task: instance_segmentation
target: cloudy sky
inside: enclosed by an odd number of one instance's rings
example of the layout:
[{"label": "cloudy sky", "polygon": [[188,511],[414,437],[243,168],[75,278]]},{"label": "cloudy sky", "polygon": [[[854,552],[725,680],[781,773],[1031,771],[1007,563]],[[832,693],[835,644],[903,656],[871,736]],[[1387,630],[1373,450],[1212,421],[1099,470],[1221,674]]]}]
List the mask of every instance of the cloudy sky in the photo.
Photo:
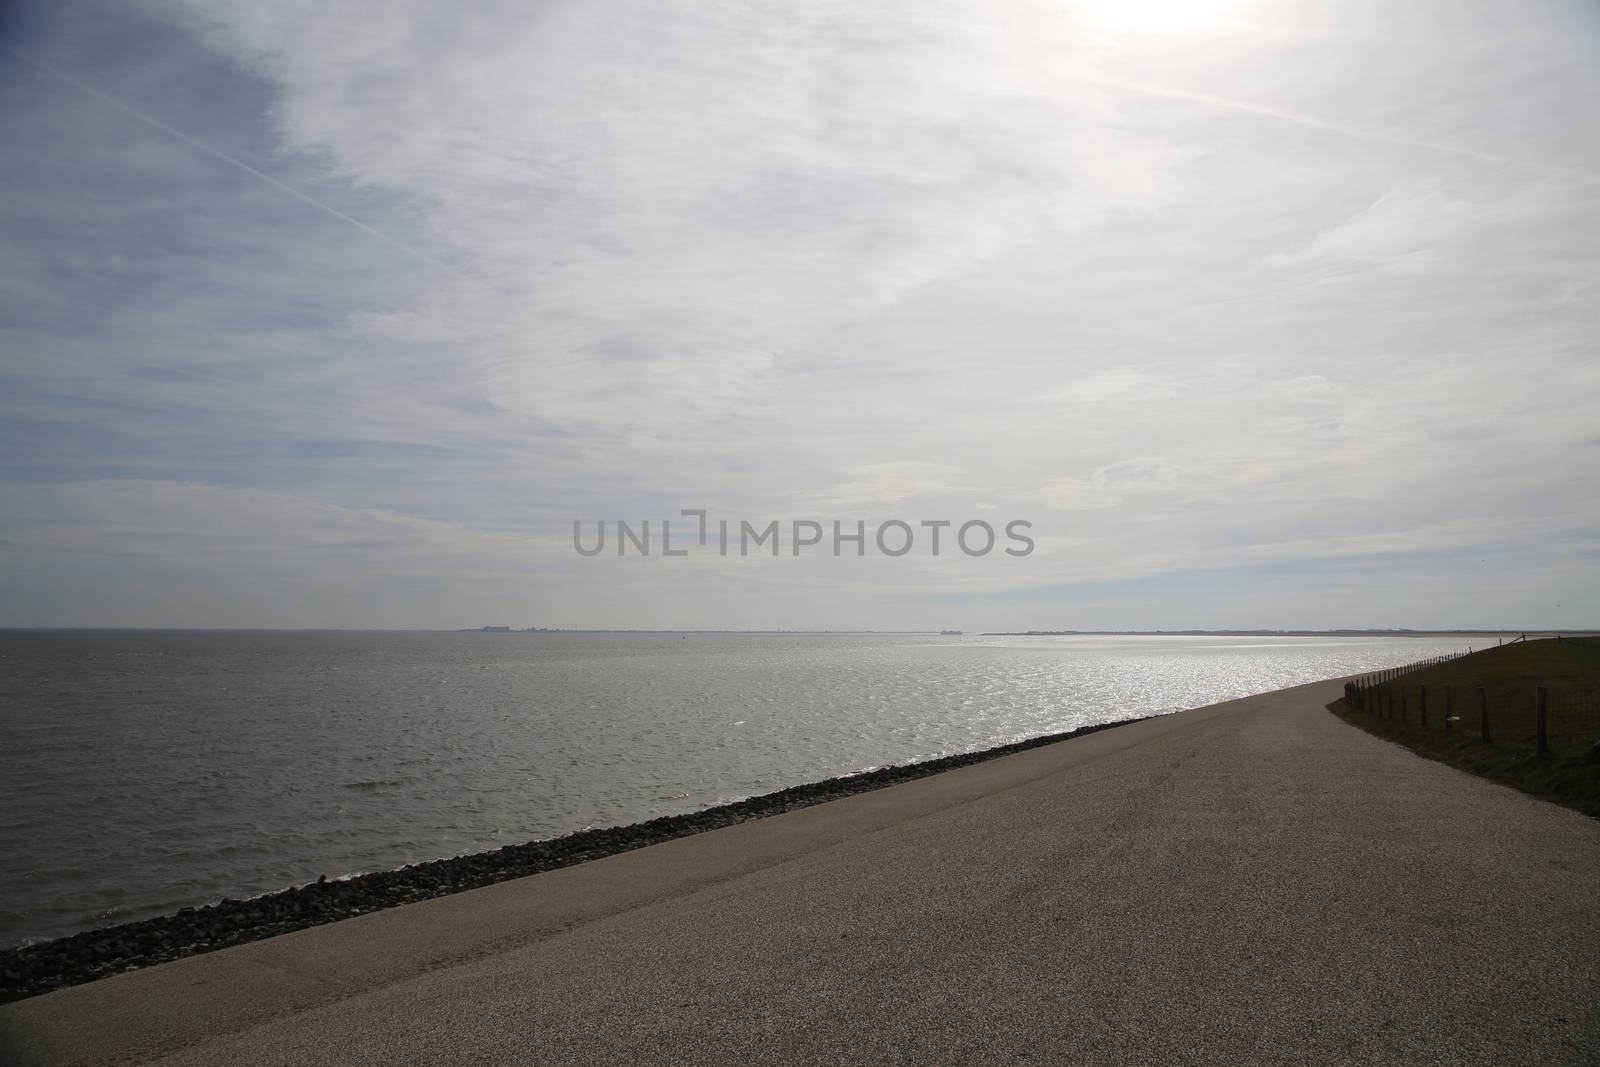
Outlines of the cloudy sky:
[{"label": "cloudy sky", "polygon": [[[1543,627],[1600,625],[1600,12],[1590,2],[1270,3],[1235,0],[1009,3],[545,2],[70,1],[6,6],[0,38],[0,625],[822,628]],[[571,524],[672,519],[693,507],[728,520],[867,523],[868,553],[778,555],[579,556]],[[1030,521],[1032,554],[878,553],[869,531],[887,520]]]}]

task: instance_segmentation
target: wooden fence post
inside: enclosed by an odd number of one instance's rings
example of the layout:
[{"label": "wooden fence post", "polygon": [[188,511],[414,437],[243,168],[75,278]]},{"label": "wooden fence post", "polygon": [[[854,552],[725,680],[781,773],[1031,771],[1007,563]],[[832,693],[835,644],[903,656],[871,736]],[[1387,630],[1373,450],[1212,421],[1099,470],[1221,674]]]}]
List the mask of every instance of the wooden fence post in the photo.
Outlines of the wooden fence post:
[{"label": "wooden fence post", "polygon": [[1486,689],[1478,686],[1477,691],[1479,714],[1479,726],[1480,740],[1485,743],[1490,742],[1490,733]]},{"label": "wooden fence post", "polygon": [[1403,723],[1408,721],[1407,702],[1407,696],[1406,691],[1402,687],[1400,706],[1400,719]]},{"label": "wooden fence post", "polygon": [[1537,690],[1536,723],[1536,746],[1538,758],[1546,758],[1548,754],[1548,734],[1547,723],[1548,701],[1548,692],[1546,687],[1540,686]]}]

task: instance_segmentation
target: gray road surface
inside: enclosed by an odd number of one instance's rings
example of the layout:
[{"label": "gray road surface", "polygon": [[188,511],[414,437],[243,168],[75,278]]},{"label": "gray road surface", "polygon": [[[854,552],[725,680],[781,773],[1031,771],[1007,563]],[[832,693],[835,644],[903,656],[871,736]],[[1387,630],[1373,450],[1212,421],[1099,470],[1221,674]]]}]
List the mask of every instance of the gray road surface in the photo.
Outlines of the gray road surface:
[{"label": "gray road surface", "polygon": [[867,794],[570,868],[141,971],[0,1008],[0,1055],[19,1063],[148,1062],[165,1064],[836,1063],[1600,1063],[1600,822],[1426,761],[1347,726],[1322,709],[1339,685],[1319,683],[1120,728]]}]

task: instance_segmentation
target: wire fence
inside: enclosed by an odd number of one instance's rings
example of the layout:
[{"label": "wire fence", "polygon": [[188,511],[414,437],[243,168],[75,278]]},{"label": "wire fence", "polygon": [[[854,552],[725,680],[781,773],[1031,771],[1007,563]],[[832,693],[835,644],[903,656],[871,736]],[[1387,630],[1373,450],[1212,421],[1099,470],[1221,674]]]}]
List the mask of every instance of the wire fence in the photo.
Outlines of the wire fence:
[{"label": "wire fence", "polygon": [[1524,680],[1492,682],[1482,685],[1429,684],[1414,676],[1472,655],[1471,651],[1421,660],[1414,663],[1373,672],[1345,684],[1346,705],[1413,731],[1429,731],[1542,759],[1594,759],[1599,746],[1594,724],[1600,720],[1600,685],[1546,685]]}]

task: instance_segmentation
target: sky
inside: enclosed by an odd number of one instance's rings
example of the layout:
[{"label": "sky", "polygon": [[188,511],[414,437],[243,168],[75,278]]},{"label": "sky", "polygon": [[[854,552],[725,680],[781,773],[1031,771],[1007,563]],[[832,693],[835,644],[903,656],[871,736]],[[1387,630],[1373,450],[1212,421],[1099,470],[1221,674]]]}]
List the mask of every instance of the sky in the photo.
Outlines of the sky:
[{"label": "sky", "polygon": [[[1,626],[1088,629],[1600,627],[1600,7],[1584,2],[1259,3],[1245,0],[972,3],[567,2],[65,1],[9,4],[0,15],[0,579]],[[993,550],[970,555],[951,541],[978,522],[997,532]],[[616,521],[652,526],[648,555],[617,536]],[[818,523],[822,543],[794,550],[795,521]],[[740,521],[780,538],[739,551]]]}]

